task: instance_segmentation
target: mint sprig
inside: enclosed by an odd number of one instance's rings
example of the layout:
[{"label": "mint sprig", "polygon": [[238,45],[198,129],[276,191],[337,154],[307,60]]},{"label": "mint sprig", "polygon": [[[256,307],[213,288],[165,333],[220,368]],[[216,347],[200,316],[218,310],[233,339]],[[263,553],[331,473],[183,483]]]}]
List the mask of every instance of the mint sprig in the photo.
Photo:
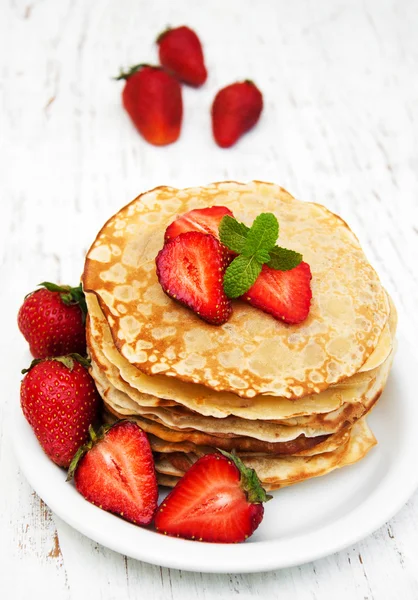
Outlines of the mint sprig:
[{"label": "mint sprig", "polygon": [[227,269],[224,276],[223,285],[226,295],[230,298],[237,298],[244,294],[253,285],[260,273],[262,268],[262,264],[256,260],[255,255],[248,257],[241,255],[234,259]]},{"label": "mint sprig", "polygon": [[267,263],[268,266],[276,270],[286,271],[294,268],[302,262],[303,258],[301,254],[292,250],[277,246],[275,246],[270,252],[270,259]]},{"label": "mint sprig", "polygon": [[220,241],[231,250],[239,254],[242,252],[247,238],[248,232],[251,230],[244,224],[239,222],[234,218],[228,215],[226,215],[221,221],[219,227]]},{"label": "mint sprig", "polygon": [[226,270],[223,281],[223,285],[226,295],[231,298],[238,298],[250,289],[260,275],[263,263],[276,270],[286,271],[295,268],[304,259],[300,253],[276,245],[279,232],[279,224],[276,217],[271,213],[262,213],[254,221],[250,228],[227,214],[221,221],[219,227],[219,236],[222,243],[238,255],[231,263]]},{"label": "mint sprig", "polygon": [[[263,252],[267,254],[275,245],[279,232],[279,225],[275,216],[271,213],[261,213],[254,221],[252,226],[247,234],[245,243],[242,252],[243,255],[248,257],[256,255]],[[269,258],[261,263],[268,262]]]}]

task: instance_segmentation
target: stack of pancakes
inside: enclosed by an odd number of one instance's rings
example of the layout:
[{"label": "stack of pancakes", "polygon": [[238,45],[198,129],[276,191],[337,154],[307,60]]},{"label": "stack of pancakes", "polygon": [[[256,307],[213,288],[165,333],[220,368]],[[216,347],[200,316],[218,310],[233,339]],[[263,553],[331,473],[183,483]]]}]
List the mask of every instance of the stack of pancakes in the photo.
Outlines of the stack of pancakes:
[{"label": "stack of pancakes", "polygon": [[[397,312],[351,230],[341,219],[320,205],[297,201],[279,186],[257,182],[246,184],[227,182],[182,190],[163,187],[145,193],[117,213],[101,229],[87,256],[82,280],[88,307],[87,335],[92,375],[103,398],[107,422],[127,417],[135,420],[149,435],[160,483],[171,487],[201,455],[221,449],[236,452],[246,464],[256,470],[266,489],[274,489],[320,475],[361,459],[376,442],[365,418],[382,393],[392,364]],[[208,325],[194,313],[165,295],[156,277],[155,256],[163,246],[165,229],[176,217],[193,209],[215,205],[228,206],[238,220],[250,226],[260,212],[274,212],[280,224],[279,244],[302,253],[312,272],[312,303],[308,318],[299,325],[288,325],[241,301],[233,301],[233,315],[223,326]]]}]

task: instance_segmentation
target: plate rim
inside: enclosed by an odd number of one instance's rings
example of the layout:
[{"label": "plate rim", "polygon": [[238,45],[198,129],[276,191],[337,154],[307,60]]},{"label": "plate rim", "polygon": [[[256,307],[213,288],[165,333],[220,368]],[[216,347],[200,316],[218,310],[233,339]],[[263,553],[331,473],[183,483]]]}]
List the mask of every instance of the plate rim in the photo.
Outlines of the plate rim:
[{"label": "plate rim", "polygon": [[[10,431],[14,450],[20,469],[31,486],[57,516],[81,533],[96,542],[117,552],[135,559],[164,567],[197,572],[214,573],[254,573],[296,566],[319,559],[339,551],[363,539],[378,529],[399,511],[418,487],[418,470],[408,469],[408,477],[403,479],[401,486],[395,486],[395,493],[388,496],[370,510],[368,505],[377,491],[373,491],[359,505],[342,517],[306,534],[297,534],[287,542],[286,554],[273,552],[283,546],[283,540],[249,540],[243,544],[224,544],[202,543],[164,536],[150,529],[137,527],[87,502],[76,490],[74,486],[67,484],[64,505],[59,493],[54,493],[53,479],[35,477],[40,464],[48,475],[53,472],[61,474],[61,479],[65,483],[65,472],[51,462],[41,449],[33,432],[22,413],[18,402],[12,415],[13,421]],[[403,335],[398,333],[399,344],[391,374],[411,374],[418,366],[415,355]],[[418,436],[411,435],[410,428],[406,446],[408,455],[402,457],[402,466],[416,461],[418,450]],[[121,535],[119,539],[111,533],[116,521]],[[38,448],[40,452],[27,452],[28,441],[30,445]],[[66,500],[73,510],[65,511]],[[412,397],[408,404],[416,405]],[[319,540],[320,547],[314,543]]]}]

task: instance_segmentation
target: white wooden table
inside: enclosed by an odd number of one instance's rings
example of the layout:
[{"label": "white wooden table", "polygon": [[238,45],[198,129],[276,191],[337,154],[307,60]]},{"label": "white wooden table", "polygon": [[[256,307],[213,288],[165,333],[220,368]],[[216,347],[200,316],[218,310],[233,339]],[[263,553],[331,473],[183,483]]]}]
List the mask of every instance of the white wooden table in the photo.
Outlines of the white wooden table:
[{"label": "white wooden table", "polygon": [[[11,448],[10,412],[18,400],[19,372],[30,360],[14,321],[22,297],[42,280],[76,282],[82,269],[84,254],[104,220],[142,191],[159,184],[186,186],[226,179],[277,181],[300,199],[321,202],[340,214],[354,229],[398,306],[407,336],[413,344],[418,334],[418,150],[418,5],[417,1],[281,0],[162,0],[0,0],[0,222],[2,335],[0,421],[0,596],[5,599],[88,600],[265,598],[320,599],[418,599],[418,493],[392,520],[367,539],[335,555],[300,567],[255,575],[204,575],[164,569],[128,559],[90,541],[53,515],[21,475]],[[138,136],[120,105],[121,84],[111,80],[121,66],[156,61],[155,37],[167,25],[189,24],[199,32],[205,47],[209,78],[202,90],[184,89],[185,120],[180,142],[165,148],[151,147]],[[246,78],[253,78],[265,95],[265,110],[259,125],[232,150],[220,150],[211,139],[209,108],[216,91],[225,84]]]}]

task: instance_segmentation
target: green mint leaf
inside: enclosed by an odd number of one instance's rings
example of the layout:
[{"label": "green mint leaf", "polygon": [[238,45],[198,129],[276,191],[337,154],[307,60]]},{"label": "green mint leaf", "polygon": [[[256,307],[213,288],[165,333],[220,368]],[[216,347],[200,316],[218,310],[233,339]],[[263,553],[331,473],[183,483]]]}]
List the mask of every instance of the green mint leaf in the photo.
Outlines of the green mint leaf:
[{"label": "green mint leaf", "polygon": [[271,213],[262,213],[254,220],[251,229],[227,214],[221,221],[219,227],[219,233],[220,241],[231,250],[239,255],[232,262],[226,270],[223,281],[223,285],[225,292],[229,298],[238,298],[247,292],[256,281],[262,269],[262,265],[266,264],[273,269],[285,271],[290,270],[298,266],[303,259],[301,254],[275,245],[279,232],[279,225],[275,216]]},{"label": "green mint leaf", "polygon": [[264,249],[259,249],[254,255],[257,261],[258,262],[262,264],[266,263],[270,261],[270,255],[268,251]]},{"label": "green mint leaf", "polygon": [[220,221],[219,230],[220,241],[231,250],[239,254],[241,253],[244,247],[247,235],[250,230],[245,224],[239,222],[234,218],[228,215],[227,215]]},{"label": "green mint leaf", "polygon": [[267,263],[268,266],[276,270],[286,271],[294,268],[302,262],[303,258],[301,254],[292,250],[276,246],[269,252],[270,256],[270,259]]},{"label": "green mint leaf", "polygon": [[243,295],[255,282],[262,269],[262,265],[258,262],[254,256],[248,257],[241,255],[234,259],[227,269],[224,276],[223,285],[226,295],[230,298],[237,298]]},{"label": "green mint leaf", "polygon": [[271,213],[261,213],[254,221],[250,231],[248,232],[246,241],[242,253],[244,256],[249,257],[255,255],[260,249],[269,251],[274,247],[279,233],[279,225],[275,216]]}]

